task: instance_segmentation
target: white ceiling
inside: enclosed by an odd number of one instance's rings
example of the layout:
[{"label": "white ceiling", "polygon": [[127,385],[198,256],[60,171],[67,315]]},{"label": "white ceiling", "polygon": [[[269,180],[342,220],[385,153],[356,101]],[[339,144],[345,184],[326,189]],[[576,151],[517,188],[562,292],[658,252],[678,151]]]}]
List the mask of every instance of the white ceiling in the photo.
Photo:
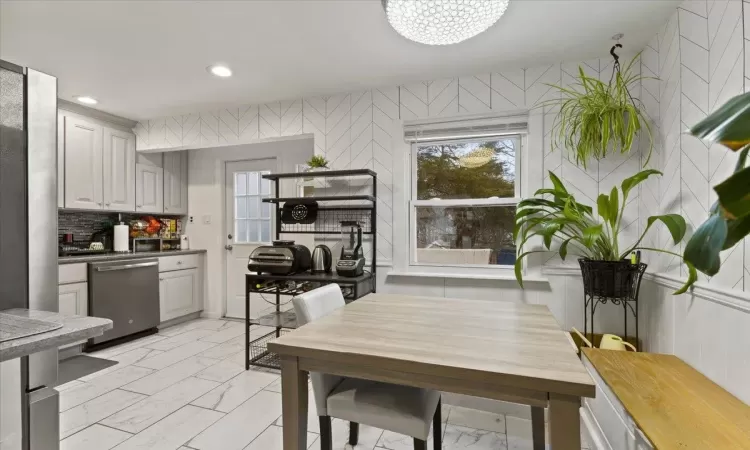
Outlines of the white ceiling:
[{"label": "white ceiling", "polygon": [[[69,100],[76,95],[90,95],[99,99],[98,109],[135,120],[219,107],[327,94],[462,74],[475,74],[495,68],[518,67],[563,60],[581,60],[607,54],[613,33],[624,32],[625,51],[641,50],[682,0],[512,0],[506,14],[488,31],[463,43],[445,47],[430,47],[405,40],[388,26],[379,0],[173,1],[5,1],[0,2],[0,58],[58,76],[60,97]],[[215,62],[226,62],[236,74],[228,79],[219,79],[207,74],[205,67]]]}]

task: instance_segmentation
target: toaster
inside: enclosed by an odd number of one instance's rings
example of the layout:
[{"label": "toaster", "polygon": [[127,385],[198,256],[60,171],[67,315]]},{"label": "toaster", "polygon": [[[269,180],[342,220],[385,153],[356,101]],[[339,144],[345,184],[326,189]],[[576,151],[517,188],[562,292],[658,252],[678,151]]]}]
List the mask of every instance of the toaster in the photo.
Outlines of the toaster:
[{"label": "toaster", "polygon": [[308,271],[311,265],[311,255],[309,249],[302,245],[297,245],[292,241],[274,241],[273,246],[260,246],[253,250],[249,257],[248,270],[259,274],[286,275]]}]

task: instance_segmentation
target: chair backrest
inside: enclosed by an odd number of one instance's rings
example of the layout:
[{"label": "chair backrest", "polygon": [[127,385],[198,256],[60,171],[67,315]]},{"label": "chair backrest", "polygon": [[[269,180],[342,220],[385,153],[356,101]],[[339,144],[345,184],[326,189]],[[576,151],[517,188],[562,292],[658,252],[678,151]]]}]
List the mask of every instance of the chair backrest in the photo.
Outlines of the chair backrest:
[{"label": "chair backrest", "polygon": [[[345,306],[344,298],[340,288],[337,284],[330,284],[296,296],[292,300],[297,319],[298,326],[302,326],[317,319],[324,317],[336,309]],[[343,379],[342,377],[322,373],[312,372],[310,374],[318,415],[327,416],[327,397]]]}]

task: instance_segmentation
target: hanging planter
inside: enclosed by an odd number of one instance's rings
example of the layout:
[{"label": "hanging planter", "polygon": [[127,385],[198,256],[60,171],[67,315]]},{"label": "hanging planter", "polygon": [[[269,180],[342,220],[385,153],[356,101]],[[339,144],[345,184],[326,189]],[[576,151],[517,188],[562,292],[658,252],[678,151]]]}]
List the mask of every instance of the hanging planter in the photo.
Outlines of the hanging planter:
[{"label": "hanging planter", "polygon": [[626,154],[631,150],[636,139],[645,128],[648,141],[648,154],[643,165],[647,166],[653,147],[653,138],[648,119],[640,108],[641,102],[632,96],[631,92],[645,77],[632,73],[634,62],[639,59],[640,53],[633,58],[625,67],[621,68],[615,49],[623,47],[619,43],[611,48],[610,53],[614,59],[612,74],[608,83],[585,74],[583,68],[579,66],[579,76],[571,87],[549,84],[554,89],[559,91],[561,97],[540,103],[539,107],[560,107],[552,125],[553,136],[552,149],[562,146],[568,149],[575,158],[576,163],[586,168],[588,161],[601,159],[612,153]]},{"label": "hanging planter", "polygon": [[635,264],[628,260],[612,261],[579,258],[579,263],[583,279],[584,293],[588,296],[613,299],[630,299],[637,298],[641,278],[647,266],[644,262]]}]

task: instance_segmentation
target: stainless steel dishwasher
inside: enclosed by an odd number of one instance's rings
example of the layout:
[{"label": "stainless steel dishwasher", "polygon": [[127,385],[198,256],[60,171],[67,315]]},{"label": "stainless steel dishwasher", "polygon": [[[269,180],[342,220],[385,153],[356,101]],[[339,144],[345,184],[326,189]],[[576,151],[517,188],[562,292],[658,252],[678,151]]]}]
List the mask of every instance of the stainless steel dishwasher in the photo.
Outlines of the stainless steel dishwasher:
[{"label": "stainless steel dishwasher", "polygon": [[130,337],[140,337],[157,331],[160,319],[158,259],[154,258],[148,259],[135,259],[90,263],[88,265],[89,315],[111,319],[114,327],[102,335],[88,341],[87,350],[92,350],[106,343],[110,344],[124,342]]}]

